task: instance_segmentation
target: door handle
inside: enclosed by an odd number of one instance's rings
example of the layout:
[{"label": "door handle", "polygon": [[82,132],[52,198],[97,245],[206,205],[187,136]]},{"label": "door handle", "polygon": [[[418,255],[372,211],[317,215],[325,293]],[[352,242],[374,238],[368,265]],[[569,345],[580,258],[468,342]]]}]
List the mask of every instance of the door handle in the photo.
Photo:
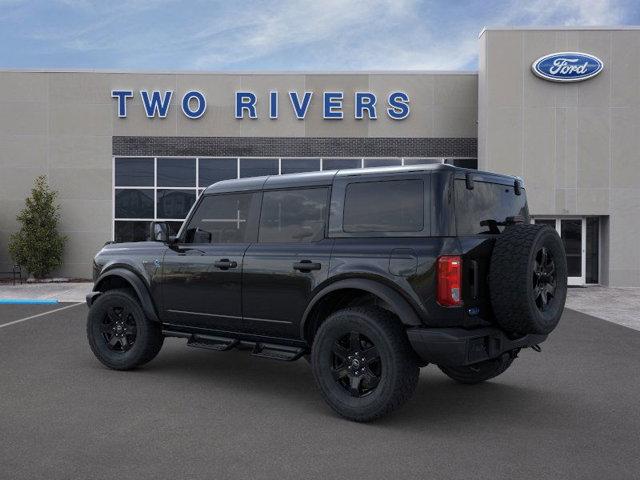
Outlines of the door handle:
[{"label": "door handle", "polygon": [[222,270],[226,270],[234,268],[237,268],[237,262],[235,261],[231,261],[228,259],[222,259],[214,262],[214,266]]},{"label": "door handle", "polygon": [[302,261],[294,263],[293,265],[293,269],[302,272],[309,272],[313,270],[320,270],[321,268],[321,264],[316,262],[312,262],[309,260],[302,260]]}]

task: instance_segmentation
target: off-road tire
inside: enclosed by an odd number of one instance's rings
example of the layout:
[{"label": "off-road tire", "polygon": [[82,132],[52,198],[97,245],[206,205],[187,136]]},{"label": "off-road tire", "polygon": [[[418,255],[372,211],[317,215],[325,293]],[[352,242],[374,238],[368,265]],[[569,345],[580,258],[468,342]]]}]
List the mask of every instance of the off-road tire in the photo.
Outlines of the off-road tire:
[{"label": "off-road tire", "polygon": [[454,367],[438,366],[439,369],[446,375],[457,382],[470,385],[480,383],[498,376],[507,370],[511,365],[516,356],[506,353],[495,359],[492,359],[477,363],[477,364],[459,367]]},{"label": "off-road tire", "polygon": [[[390,413],[410,399],[416,388],[419,375],[419,369],[416,356],[410,345],[404,328],[397,317],[384,309],[377,307],[351,307],[333,313],[322,323],[314,338],[311,355],[312,371],[323,398],[335,412],[348,419],[360,422],[370,421]],[[378,385],[364,397],[354,397],[335,380],[332,373],[334,343],[354,330],[371,341],[378,351],[381,371]]]},{"label": "off-road tire", "polygon": [[[505,331],[517,334],[549,334],[557,325],[563,312],[567,291],[567,269],[566,256],[563,243],[556,231],[547,225],[517,224],[508,227],[497,237],[490,262],[489,281],[491,303],[496,321]],[[553,258],[554,286],[553,296],[544,295],[550,301],[540,308],[541,296],[535,292],[542,277],[538,267],[543,249]],[[546,279],[550,282],[550,277],[545,270]]]},{"label": "off-road tire", "polygon": [[[107,290],[97,298],[90,308],[87,320],[87,336],[91,350],[99,361],[109,368],[117,370],[129,370],[140,366],[149,362],[159,353],[164,341],[160,325],[147,319],[137,299],[129,290],[119,289]],[[135,340],[128,351],[115,351],[110,349],[101,329],[101,325],[108,320],[108,309],[115,306],[125,308],[135,322],[136,333]]]}]

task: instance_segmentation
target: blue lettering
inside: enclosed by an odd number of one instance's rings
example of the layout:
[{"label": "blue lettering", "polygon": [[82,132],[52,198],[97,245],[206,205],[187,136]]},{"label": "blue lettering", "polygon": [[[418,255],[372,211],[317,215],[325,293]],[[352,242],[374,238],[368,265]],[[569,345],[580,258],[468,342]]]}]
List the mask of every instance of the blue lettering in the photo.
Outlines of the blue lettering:
[{"label": "blue lettering", "polygon": [[376,106],[377,98],[375,94],[368,92],[355,92],[355,119],[364,119],[364,110],[367,110],[370,119],[377,119],[376,110]]},{"label": "blue lettering", "polygon": [[118,117],[122,118],[126,118],[127,114],[126,109],[126,102],[127,98],[133,98],[133,91],[129,90],[113,90],[111,93],[112,98],[118,98]]},{"label": "blue lettering", "polygon": [[289,96],[294,109],[295,114],[297,119],[302,120],[304,119],[308,110],[313,93],[306,90],[301,103],[297,92],[289,92]]},{"label": "blue lettering", "polygon": [[410,111],[409,100],[409,96],[405,92],[397,91],[389,94],[388,99],[389,108],[387,110],[389,117],[395,120],[401,120],[409,116]]},{"label": "blue lettering", "polygon": [[[202,117],[206,110],[206,100],[203,94],[198,91],[193,90],[188,92],[183,96],[182,103],[182,111],[188,118],[195,119]],[[192,99],[195,99],[197,103],[197,107],[195,110],[191,108],[190,103]]]},{"label": "blue lettering", "polygon": [[324,92],[323,97],[323,119],[343,119],[343,114],[342,110],[343,93],[341,92]]},{"label": "blue lettering", "polygon": [[239,91],[236,92],[235,113],[235,118],[240,119],[244,118],[244,114],[245,110],[249,112],[249,118],[256,119],[257,117],[256,108],[256,104],[257,98],[255,94],[251,92],[245,92]]},{"label": "blue lettering", "polygon": [[151,94],[151,98],[146,90],[141,90],[140,93],[147,118],[154,118],[156,115],[160,118],[166,118],[173,92],[171,91],[165,91],[163,99],[161,95],[160,91],[154,90]]},{"label": "blue lettering", "polygon": [[270,119],[277,119],[278,117],[278,92],[276,91],[271,91],[270,94],[270,98],[269,107],[270,111],[269,116]]}]

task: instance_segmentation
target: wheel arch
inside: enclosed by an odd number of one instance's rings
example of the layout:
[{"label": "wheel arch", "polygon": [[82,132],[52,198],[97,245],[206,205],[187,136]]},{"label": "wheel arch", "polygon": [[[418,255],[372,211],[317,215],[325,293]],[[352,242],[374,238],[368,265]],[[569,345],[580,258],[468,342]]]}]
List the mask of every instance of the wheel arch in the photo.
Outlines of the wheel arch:
[{"label": "wheel arch", "polygon": [[397,316],[404,325],[411,326],[420,326],[422,322],[409,302],[399,293],[390,287],[374,280],[357,278],[338,280],[325,287],[317,293],[309,303],[303,315],[300,328],[300,334],[303,339],[309,341],[322,321],[321,316],[327,304],[333,304],[338,301],[341,294],[347,296],[352,292],[358,292],[365,295],[370,295],[380,300],[389,307],[388,309]]},{"label": "wheel arch", "polygon": [[143,280],[135,273],[125,268],[119,267],[108,270],[101,274],[95,282],[92,293],[87,296],[87,302],[91,307],[91,303],[101,294],[109,290],[116,288],[128,287],[134,292],[137,297],[146,316],[153,321],[160,322],[148,289]]}]

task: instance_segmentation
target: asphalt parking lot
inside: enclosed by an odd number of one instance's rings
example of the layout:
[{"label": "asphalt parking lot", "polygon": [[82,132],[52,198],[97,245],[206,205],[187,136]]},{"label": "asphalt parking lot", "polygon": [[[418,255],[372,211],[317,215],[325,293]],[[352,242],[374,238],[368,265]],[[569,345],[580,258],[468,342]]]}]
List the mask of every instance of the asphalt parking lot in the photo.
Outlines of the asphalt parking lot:
[{"label": "asphalt parking lot", "polygon": [[544,345],[541,355],[527,349],[505,374],[485,384],[472,387],[455,384],[432,366],[424,368],[414,399],[397,413],[373,424],[356,424],[337,418],[321,399],[305,361],[286,363],[253,358],[244,352],[222,353],[186,348],[184,340],[168,339],[160,355],[144,368],[129,373],[105,370],[91,354],[85,338],[86,306],[80,305],[15,323],[10,323],[70,304],[39,306],[0,306],[0,479],[66,479],[129,478],[141,479],[228,478],[324,478],[571,479],[637,479],[640,465],[640,332],[568,310],[559,327]]}]

